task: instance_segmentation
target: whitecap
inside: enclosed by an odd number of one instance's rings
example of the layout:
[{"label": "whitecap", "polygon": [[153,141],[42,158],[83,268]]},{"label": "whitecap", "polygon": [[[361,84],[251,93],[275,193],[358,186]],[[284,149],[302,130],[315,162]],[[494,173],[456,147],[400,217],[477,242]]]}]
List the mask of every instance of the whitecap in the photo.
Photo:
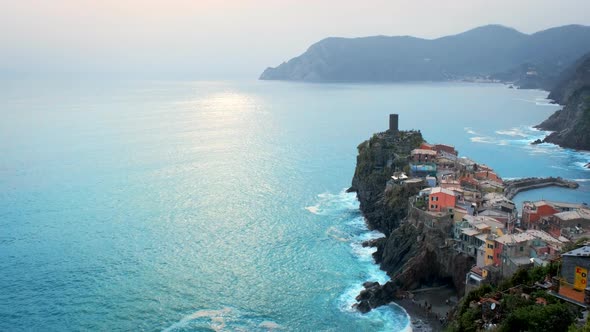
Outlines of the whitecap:
[{"label": "whitecap", "polygon": [[471,137],[470,140],[475,143],[483,143],[490,144],[495,143],[491,137],[479,136],[475,136],[477,137]]},{"label": "whitecap", "polygon": [[504,130],[499,130],[495,131],[496,134],[508,136],[517,137],[527,137],[528,135],[524,133],[521,129],[517,128],[510,128],[512,129]]},{"label": "whitecap", "polygon": [[283,329],[283,327],[275,322],[271,321],[264,321],[259,324],[259,327],[271,330]]},{"label": "whitecap", "polygon": [[337,194],[333,194],[326,192],[317,195],[318,202],[314,205],[305,207],[306,210],[313,214],[326,216],[329,215],[338,215],[344,212],[358,212],[359,204],[356,198],[356,194],[347,192],[345,188]]},{"label": "whitecap", "polygon": [[168,332],[187,327],[189,323],[195,320],[202,318],[209,318],[212,322],[217,324],[210,324],[210,328],[211,328],[217,331],[223,329],[225,326],[225,322],[223,316],[231,312],[230,308],[225,307],[225,308],[217,310],[213,310],[207,309],[203,310],[199,310],[191,314],[184,317],[178,322],[163,330],[163,332]]},{"label": "whitecap", "polygon": [[319,213],[319,207],[318,205],[315,205],[311,206],[305,207],[305,209],[312,213],[313,214],[314,214],[318,215]]}]

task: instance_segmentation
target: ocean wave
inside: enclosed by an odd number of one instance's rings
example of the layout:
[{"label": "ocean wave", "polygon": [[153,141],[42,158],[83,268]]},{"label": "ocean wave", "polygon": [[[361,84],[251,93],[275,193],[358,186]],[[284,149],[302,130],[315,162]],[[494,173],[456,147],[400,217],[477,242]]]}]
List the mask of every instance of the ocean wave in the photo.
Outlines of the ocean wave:
[{"label": "ocean wave", "polygon": [[586,171],[590,171],[590,168],[586,167],[590,162],[590,158],[589,160],[583,161],[574,162],[574,165],[578,168]]},{"label": "ocean wave", "polygon": [[411,325],[409,315],[401,307],[394,305],[377,308],[366,314],[359,313],[353,306],[356,302],[356,297],[363,289],[362,284],[367,281],[378,282],[382,284],[386,283],[390,278],[375,262],[372,255],[377,249],[373,247],[363,247],[363,242],[384,237],[384,233],[374,230],[369,230],[364,219],[359,210],[359,204],[354,193],[348,193],[344,190],[337,194],[325,193],[317,195],[317,203],[306,208],[309,212],[338,220],[337,224],[327,228],[326,233],[330,238],[340,242],[349,242],[350,253],[361,263],[362,273],[354,277],[350,285],[337,299],[337,306],[340,311],[350,315],[354,315],[356,319],[369,320],[371,326],[379,325],[383,331],[411,331]]},{"label": "ocean wave", "polygon": [[495,131],[496,134],[508,136],[517,137],[525,137],[529,136],[522,131],[522,129],[518,128],[510,128],[512,129],[504,130],[499,130]]},{"label": "ocean wave", "polygon": [[233,309],[226,307],[218,310],[213,310],[207,309],[203,310],[199,310],[191,314],[184,317],[178,322],[163,330],[163,332],[170,332],[179,329],[187,328],[189,324],[197,320],[204,318],[208,319],[207,326],[215,331],[221,331],[226,325],[224,318],[225,315],[229,314]]},{"label": "ocean wave", "polygon": [[315,215],[323,215],[323,216],[340,214],[344,212],[353,213],[359,213],[359,203],[356,198],[356,193],[347,193],[345,188],[337,194],[323,193],[317,195],[318,200],[316,204],[305,207],[306,210]]},{"label": "ocean wave", "polygon": [[470,141],[476,143],[481,143],[492,144],[496,143],[496,141],[490,137],[484,136],[476,136],[470,138]]},{"label": "ocean wave", "polygon": [[205,309],[196,311],[193,313],[185,316],[179,321],[173,324],[169,327],[163,330],[163,332],[172,332],[178,330],[185,330],[204,329],[216,331],[236,330],[253,331],[275,331],[285,329],[281,325],[273,321],[259,317],[251,313],[245,314],[233,308],[225,307],[221,309]]}]

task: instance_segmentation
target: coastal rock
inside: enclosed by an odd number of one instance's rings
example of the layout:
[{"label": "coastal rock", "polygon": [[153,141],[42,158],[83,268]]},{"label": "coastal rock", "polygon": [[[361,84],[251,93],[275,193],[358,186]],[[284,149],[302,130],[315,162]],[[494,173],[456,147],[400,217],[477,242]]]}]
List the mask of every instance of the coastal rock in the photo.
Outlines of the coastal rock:
[{"label": "coastal rock", "polygon": [[543,140],[539,139],[536,140],[532,142],[531,141],[531,145],[537,145],[543,143]]},{"label": "coastal rock", "polygon": [[590,150],[590,53],[576,62],[573,67],[565,71],[560,82],[551,92],[549,97],[559,103],[565,105],[563,109],[557,111],[546,120],[537,126],[538,129],[554,131],[544,139],[544,142],[551,143],[564,147],[582,150]]},{"label": "coastal rock", "polygon": [[388,131],[374,135],[371,139],[360,144],[358,148],[357,164],[352,182],[352,187],[356,191],[361,210],[366,219],[369,228],[379,230],[387,236],[397,227],[399,223],[408,213],[408,204],[407,199],[415,193],[412,189],[399,188],[386,191],[386,185],[394,171],[407,171],[409,153],[424,141],[419,131],[400,132],[394,133]]},{"label": "coastal rock", "polygon": [[354,307],[362,313],[370,312],[370,310],[389,303],[394,300],[395,288],[391,282],[388,282],[383,285],[376,283],[365,283],[364,285],[365,289],[361,291],[359,295],[356,297],[357,303]]},{"label": "coastal rock", "polygon": [[430,228],[418,223],[409,202],[409,198],[417,193],[418,188],[390,182],[390,176],[395,171],[407,171],[409,166],[408,158],[411,151],[424,141],[420,132],[387,132],[374,135],[371,139],[358,146],[359,154],[357,158],[357,165],[352,183],[360,203],[360,207],[366,219],[369,228],[378,230],[386,234],[384,238],[367,242],[363,245],[374,246],[378,249],[374,254],[375,259],[392,279],[383,285],[372,283],[365,285],[365,289],[359,294],[355,308],[362,312],[366,312],[371,309],[391,302],[398,291],[415,289],[425,285],[450,284],[461,292],[464,288],[465,274],[475,262],[471,257],[458,254],[445,242],[451,230],[450,220],[441,227]]}]

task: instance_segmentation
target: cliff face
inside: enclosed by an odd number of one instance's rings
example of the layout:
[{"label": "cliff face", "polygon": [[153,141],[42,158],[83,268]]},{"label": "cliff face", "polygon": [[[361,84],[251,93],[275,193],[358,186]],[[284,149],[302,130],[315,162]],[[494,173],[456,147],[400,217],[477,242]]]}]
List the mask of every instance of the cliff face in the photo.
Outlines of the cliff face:
[{"label": "cliff face", "polygon": [[360,204],[360,208],[367,220],[368,226],[372,229],[376,229],[388,235],[399,225],[399,221],[407,215],[408,209],[407,199],[416,193],[400,187],[394,191],[385,192],[386,185],[394,171],[407,171],[408,159],[411,151],[419,146],[424,141],[420,132],[403,132],[393,133],[388,131],[374,135],[370,140],[364,142],[358,146],[357,164],[352,182],[352,186],[348,191],[356,191]]},{"label": "cliff face", "polygon": [[368,244],[378,247],[374,256],[376,260],[392,279],[384,285],[369,283],[365,284],[366,289],[357,297],[357,308],[363,312],[392,301],[397,290],[411,290],[423,285],[442,284],[452,284],[459,292],[463,292],[465,275],[474,263],[473,258],[458,254],[444,240],[450,236],[452,221],[443,221],[434,225],[426,225],[420,221],[419,212],[411,208],[409,198],[417,193],[419,189],[399,184],[387,183],[394,171],[407,170],[410,151],[419,146],[423,140],[420,132],[401,132],[396,134],[388,132],[378,134],[358,147],[359,152],[355,174],[352,183],[351,191],[356,191],[360,206],[370,228],[377,229],[387,236]]},{"label": "cliff face", "polygon": [[[370,81],[374,82],[393,81],[437,81],[489,76],[497,74],[509,80],[518,80],[522,85],[542,86],[553,79],[554,74],[559,73],[582,55],[590,51],[590,27],[575,25],[554,28],[528,35],[507,27],[496,25],[490,25],[477,28],[455,35],[430,40],[406,36],[377,36],[358,38],[327,38],[313,45],[304,53],[274,68],[267,68],[259,78],[265,80],[329,81]],[[527,72],[535,72],[534,75],[526,75]]]},{"label": "cliff face", "polygon": [[566,71],[559,84],[550,93],[549,98],[553,99],[561,104],[565,105],[563,109],[556,112],[549,118],[536,127],[540,129],[554,131],[554,132],[545,138],[544,142],[552,143],[569,148],[586,150],[590,150],[590,53],[580,59],[574,66]]}]

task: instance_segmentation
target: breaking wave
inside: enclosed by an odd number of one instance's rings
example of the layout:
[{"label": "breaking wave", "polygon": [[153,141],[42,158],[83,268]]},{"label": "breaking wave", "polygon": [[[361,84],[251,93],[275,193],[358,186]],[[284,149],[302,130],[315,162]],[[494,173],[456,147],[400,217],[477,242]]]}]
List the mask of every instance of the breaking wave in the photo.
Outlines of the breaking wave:
[{"label": "breaking wave", "polygon": [[[225,307],[221,309],[207,309],[195,311],[194,313],[185,316],[180,320],[162,331],[167,332],[190,330],[204,330],[221,331],[232,330],[255,331],[265,332],[283,330],[283,327],[274,321],[266,320],[262,317],[257,317],[251,313],[245,314],[233,308]],[[227,327],[230,325],[231,329]]]},{"label": "breaking wave", "polygon": [[383,233],[375,230],[371,231],[367,228],[364,218],[360,213],[358,201],[355,194],[343,190],[337,194],[324,193],[317,196],[318,203],[305,208],[312,214],[333,218],[339,222],[334,226],[328,227],[326,234],[336,241],[348,243],[350,252],[362,265],[362,272],[343,292],[338,298],[336,305],[340,311],[349,315],[354,315],[355,319],[368,320],[371,326],[380,325],[379,329],[386,331],[411,331],[410,317],[404,309],[395,304],[378,308],[366,314],[359,313],[353,306],[356,302],[356,297],[363,288],[362,284],[367,281],[376,281],[382,284],[389,280],[387,274],[378,267],[372,256],[376,249],[372,247],[363,247],[363,242],[384,237]]}]

